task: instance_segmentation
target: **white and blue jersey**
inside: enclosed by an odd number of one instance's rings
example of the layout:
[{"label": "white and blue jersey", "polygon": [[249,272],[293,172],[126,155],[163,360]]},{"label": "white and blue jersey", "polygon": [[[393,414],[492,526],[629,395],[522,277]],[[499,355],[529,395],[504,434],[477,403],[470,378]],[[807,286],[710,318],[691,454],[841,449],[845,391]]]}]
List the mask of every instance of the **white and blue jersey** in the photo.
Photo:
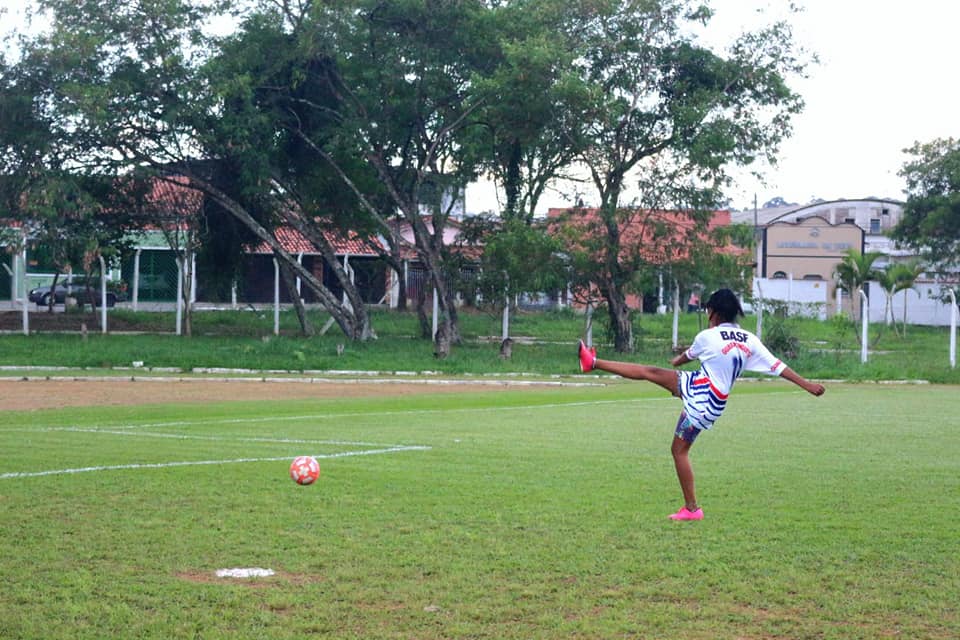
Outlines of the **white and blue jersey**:
[{"label": "white and blue jersey", "polygon": [[725,323],[700,332],[685,353],[687,359],[700,361],[700,368],[696,371],[678,371],[678,391],[683,403],[685,414],[692,425],[700,429],[709,429],[720,416],[725,408],[728,396],[735,382],[745,370],[777,376],[786,368],[785,364],[770,353],[757,336],[733,323]]}]

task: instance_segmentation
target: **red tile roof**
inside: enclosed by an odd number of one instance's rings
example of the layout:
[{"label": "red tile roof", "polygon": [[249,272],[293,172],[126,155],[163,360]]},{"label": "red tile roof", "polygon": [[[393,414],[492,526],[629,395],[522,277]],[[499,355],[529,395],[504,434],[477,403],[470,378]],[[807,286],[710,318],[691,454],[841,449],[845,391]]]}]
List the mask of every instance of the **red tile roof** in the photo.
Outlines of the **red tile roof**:
[{"label": "red tile roof", "polygon": [[[324,232],[325,237],[333,245],[336,255],[367,256],[377,256],[378,252],[370,246],[370,242],[376,247],[382,248],[380,242],[375,238],[365,242],[357,235],[352,233],[346,238],[330,232]],[[296,229],[289,227],[281,227],[275,230],[275,236],[284,250],[291,254],[316,254],[320,253],[315,245]],[[267,242],[263,242],[251,250],[252,253],[261,254],[271,254],[272,250]]]},{"label": "red tile roof", "polygon": [[[682,211],[637,209],[620,221],[621,235],[621,247],[624,254],[636,250],[653,265],[674,259],[683,259],[687,253],[684,240],[692,231],[701,236],[702,232],[696,232],[696,223]],[[588,232],[593,231],[591,225],[597,225],[600,221],[598,209],[594,208],[582,209],[579,215],[564,219],[564,215],[573,212],[573,209],[551,208],[548,212],[548,220],[553,224],[565,224]],[[717,210],[711,212],[711,216],[706,228],[710,230],[731,224],[731,215],[729,210]],[[743,253],[743,251],[731,245],[718,249],[727,253]],[[667,233],[663,233],[667,229],[671,230]]]},{"label": "red tile roof", "polygon": [[149,193],[146,198],[149,203],[155,207],[177,212],[179,218],[191,217],[199,213],[203,203],[203,194],[190,186],[190,179],[184,176],[173,176],[166,179],[158,179],[152,180]]},{"label": "red tile roof", "polygon": [[[199,211],[203,201],[203,193],[190,187],[190,179],[183,176],[174,176],[167,180],[154,180],[148,200],[156,205],[179,208],[184,217],[191,217]],[[375,247],[382,247],[375,237],[365,243],[358,235],[352,233],[345,237],[326,231],[325,236],[335,249],[336,255],[377,256],[377,251],[370,247],[371,242]],[[292,227],[280,227],[275,230],[275,236],[284,250],[291,254],[319,254],[317,247],[302,234]],[[269,254],[273,252],[267,243],[263,242],[250,250],[253,254]]]},{"label": "red tile roof", "polygon": [[[161,224],[168,228],[186,228],[200,211],[203,204],[204,193],[190,186],[190,179],[185,176],[171,176],[165,179],[153,179],[146,200],[149,206],[166,219]],[[367,256],[376,257],[383,246],[376,237],[365,241],[355,233],[349,233],[346,237],[332,232],[323,232],[334,248],[336,255]],[[316,246],[298,231],[291,227],[280,227],[274,232],[283,249],[293,255],[301,254],[315,255],[320,253]],[[267,243],[263,242],[250,250],[252,254],[269,254],[273,252]],[[153,219],[139,225],[142,230],[158,231],[162,228]],[[21,220],[4,220],[4,226],[18,228],[24,226]]]}]

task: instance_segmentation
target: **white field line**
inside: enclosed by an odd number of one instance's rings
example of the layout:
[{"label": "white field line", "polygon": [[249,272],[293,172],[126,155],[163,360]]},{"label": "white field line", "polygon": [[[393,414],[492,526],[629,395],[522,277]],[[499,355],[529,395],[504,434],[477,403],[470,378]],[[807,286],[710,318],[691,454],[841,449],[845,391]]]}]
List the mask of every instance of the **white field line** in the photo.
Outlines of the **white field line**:
[{"label": "white field line", "polygon": [[231,424],[242,424],[267,422],[317,420],[365,417],[375,418],[384,417],[471,413],[484,413],[508,411],[527,411],[541,409],[554,409],[570,407],[586,407],[604,405],[629,404],[674,400],[669,396],[664,397],[570,402],[528,406],[520,405],[512,406],[439,409],[419,409],[396,411],[309,414],[292,416],[268,416],[244,418],[232,418],[205,420],[176,421],[114,426],[115,429],[134,429]]},{"label": "white field line", "polygon": [[248,437],[234,436],[210,436],[175,433],[168,433],[137,431],[133,431],[127,428],[105,429],[101,428],[57,427],[31,428],[16,428],[8,430],[32,433],[57,432],[86,433],[123,436],[128,437],[163,438],[181,440],[200,440],[222,442],[245,442],[275,444],[308,444],[388,448],[401,447],[407,445],[349,441],[282,438]]},{"label": "white field line", "polygon": [[[472,413],[488,413],[510,411],[528,411],[540,409],[554,409],[570,407],[585,407],[624,404],[640,404],[648,402],[675,402],[674,397],[666,396],[658,397],[554,403],[539,405],[527,405],[442,409],[419,409],[396,411],[309,414],[290,416],[270,416],[160,422],[124,425],[104,425],[104,428],[127,430],[155,428],[257,423],[291,421],[322,420],[364,417],[376,418],[385,417]],[[790,390],[771,392],[763,395],[764,398],[776,395],[796,394],[801,392]],[[5,428],[0,425],[0,431],[22,431],[35,432],[39,430],[21,427]],[[345,442],[341,444],[363,446],[385,446],[375,443]],[[340,444],[335,441],[330,444]]]},{"label": "white field line", "polygon": [[[291,460],[289,455],[280,457],[242,458],[219,460],[183,461],[156,463],[138,463],[118,465],[109,465],[39,471],[35,472],[12,472],[0,474],[0,480],[74,474],[82,473],[121,470],[153,469],[192,466],[285,461]],[[410,451],[423,451],[432,449],[427,446],[400,446],[391,448],[357,451],[351,451],[329,454],[317,454],[312,457],[319,459],[330,459],[357,456],[374,455]]]}]

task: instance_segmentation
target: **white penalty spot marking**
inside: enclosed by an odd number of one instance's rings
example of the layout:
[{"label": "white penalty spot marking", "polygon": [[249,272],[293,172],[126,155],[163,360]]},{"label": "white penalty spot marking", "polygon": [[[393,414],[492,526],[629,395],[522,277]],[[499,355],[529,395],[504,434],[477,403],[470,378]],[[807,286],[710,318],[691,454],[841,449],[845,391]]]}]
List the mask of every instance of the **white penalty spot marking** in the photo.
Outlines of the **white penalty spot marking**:
[{"label": "white penalty spot marking", "polygon": [[252,568],[240,568],[220,569],[216,571],[216,576],[222,578],[246,578],[267,577],[275,575],[275,572],[271,569],[259,568],[256,567]]}]

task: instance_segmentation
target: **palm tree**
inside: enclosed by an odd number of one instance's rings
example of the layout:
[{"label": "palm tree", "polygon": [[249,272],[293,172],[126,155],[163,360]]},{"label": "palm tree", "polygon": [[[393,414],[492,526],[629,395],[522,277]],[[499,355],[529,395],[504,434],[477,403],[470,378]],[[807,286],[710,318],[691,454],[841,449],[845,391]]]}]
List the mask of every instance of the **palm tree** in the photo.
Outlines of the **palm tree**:
[{"label": "palm tree", "polygon": [[[902,320],[903,336],[906,337],[906,330],[907,300],[908,296],[906,291],[912,289],[917,278],[924,272],[924,268],[918,259],[905,263],[899,263],[895,265],[889,270],[895,283],[893,290],[893,294],[904,290],[903,305],[903,315]],[[891,308],[891,318],[893,314]]]},{"label": "palm tree", "polygon": [[892,305],[892,299],[896,292],[898,271],[897,267],[901,265],[890,265],[887,269],[879,271],[876,279],[885,294],[884,323],[888,325],[894,324]]},{"label": "palm tree", "polygon": [[878,252],[867,252],[862,254],[850,248],[835,269],[834,274],[837,279],[838,286],[850,296],[852,304],[851,309],[854,321],[859,325],[861,313],[857,310],[859,305],[857,292],[868,282],[877,279],[881,272],[873,267],[874,262],[885,254]]}]

